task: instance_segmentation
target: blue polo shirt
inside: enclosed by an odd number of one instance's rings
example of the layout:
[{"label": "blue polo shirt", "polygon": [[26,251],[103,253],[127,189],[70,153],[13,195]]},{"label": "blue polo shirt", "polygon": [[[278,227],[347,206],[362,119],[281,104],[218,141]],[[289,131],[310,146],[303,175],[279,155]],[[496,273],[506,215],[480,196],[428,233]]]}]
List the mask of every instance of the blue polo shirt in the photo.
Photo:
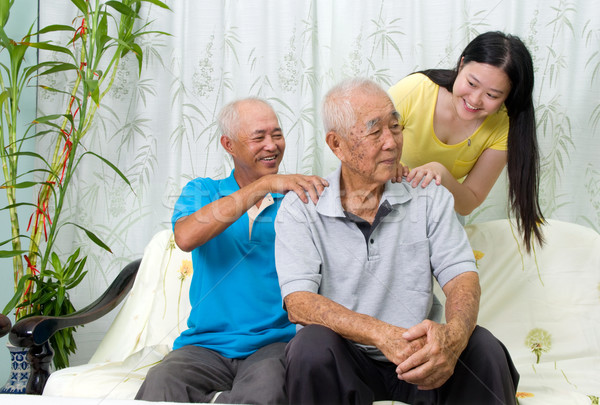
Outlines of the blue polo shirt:
[{"label": "blue polo shirt", "polygon": [[[197,345],[213,350],[228,358],[245,358],[260,348],[274,342],[287,342],[295,335],[295,326],[290,323],[282,306],[282,302],[275,265],[274,252],[274,221],[283,196],[279,194],[273,194],[274,203],[262,211],[255,220],[250,234],[248,213],[246,213],[219,235],[192,251],[193,273],[189,296],[192,307],[188,322],[188,328],[174,341],[174,349],[187,345]],[[231,171],[230,177],[220,180],[198,178],[191,181],[185,186],[175,206],[172,221],[173,226],[178,219],[192,214],[206,205],[240,189]]]}]

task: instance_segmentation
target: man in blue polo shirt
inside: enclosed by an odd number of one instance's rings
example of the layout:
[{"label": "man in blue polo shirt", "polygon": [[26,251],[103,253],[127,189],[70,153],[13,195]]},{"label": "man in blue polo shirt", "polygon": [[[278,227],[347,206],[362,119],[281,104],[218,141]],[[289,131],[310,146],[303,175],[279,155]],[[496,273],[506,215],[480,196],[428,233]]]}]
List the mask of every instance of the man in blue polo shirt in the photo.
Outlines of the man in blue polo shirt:
[{"label": "man in blue polo shirt", "polygon": [[278,175],[278,170],[285,148],[285,142],[276,114],[265,100],[249,98],[227,104],[220,113],[221,145],[233,157],[234,169],[229,177],[222,180],[198,178],[189,182],[176,203],[172,220],[176,244],[184,251],[191,251],[194,270],[190,291],[191,310],[187,329],[176,339],[173,350],[161,363],[150,370],[135,399],[156,401],[278,404],[287,402],[284,386],[284,346],[296,333],[281,306],[281,298],[274,262],[274,220],[284,193],[294,190],[305,203],[310,197],[315,203],[328,182],[316,176]]}]

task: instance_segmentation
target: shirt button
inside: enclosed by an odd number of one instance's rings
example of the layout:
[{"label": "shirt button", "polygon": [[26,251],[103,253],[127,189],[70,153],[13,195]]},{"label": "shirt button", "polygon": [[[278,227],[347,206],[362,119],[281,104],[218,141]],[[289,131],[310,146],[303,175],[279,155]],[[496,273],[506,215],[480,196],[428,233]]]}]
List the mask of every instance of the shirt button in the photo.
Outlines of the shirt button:
[{"label": "shirt button", "polygon": [[373,244],[374,243],[374,239],[370,239],[370,243]]}]

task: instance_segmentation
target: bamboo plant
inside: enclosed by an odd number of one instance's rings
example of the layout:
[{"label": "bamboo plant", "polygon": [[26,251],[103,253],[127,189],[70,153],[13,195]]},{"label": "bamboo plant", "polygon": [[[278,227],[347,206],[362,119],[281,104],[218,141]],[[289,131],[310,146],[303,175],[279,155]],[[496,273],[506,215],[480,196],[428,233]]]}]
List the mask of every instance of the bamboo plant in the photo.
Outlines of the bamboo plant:
[{"label": "bamboo plant", "polygon": [[[49,25],[32,34],[32,29],[19,41],[8,38],[4,28],[9,18],[10,9],[15,0],[0,0],[0,52],[6,52],[10,63],[0,65],[0,123],[2,135],[0,139],[0,155],[4,180],[0,187],[6,191],[7,205],[1,210],[8,210],[12,238],[0,243],[0,259],[12,259],[15,294],[3,310],[4,315],[16,309],[15,320],[32,315],[64,315],[74,311],[67,291],[80,283],[86,274],[85,266],[86,260],[77,249],[63,262],[55,250],[55,243],[63,226],[74,226],[86,234],[92,242],[110,252],[110,248],[92,231],[74,222],[66,221],[60,216],[67,203],[68,188],[83,158],[97,158],[112,169],[129,185],[129,181],[113,163],[96,153],[82,147],[82,141],[88,133],[97,111],[112,85],[121,59],[130,52],[137,58],[140,73],[142,68],[143,52],[138,42],[142,35],[166,33],[148,30],[149,24],[140,24],[139,12],[144,2],[168,9],[161,0],[70,0],[80,16],[70,25]],[[39,117],[20,134],[17,125],[20,96],[25,87],[34,85],[37,77],[60,73],[73,75],[73,85],[70,92],[45,86],[44,90],[62,94],[66,100],[64,106],[54,114]],[[54,335],[50,342],[55,352],[54,364],[57,369],[69,366],[68,356],[76,350],[72,329],[65,329]],[[24,56],[27,49],[34,49],[41,55],[46,52],[61,56],[57,59],[26,65]],[[36,152],[32,145],[43,137],[50,137],[54,146],[47,156]],[[58,44],[53,40],[39,41],[41,36],[67,33],[69,38],[66,44]],[[29,172],[21,173],[20,159],[33,159],[37,166]],[[29,190],[34,197],[30,200],[19,200],[16,190]],[[24,212],[28,214],[24,223],[18,215]]]}]

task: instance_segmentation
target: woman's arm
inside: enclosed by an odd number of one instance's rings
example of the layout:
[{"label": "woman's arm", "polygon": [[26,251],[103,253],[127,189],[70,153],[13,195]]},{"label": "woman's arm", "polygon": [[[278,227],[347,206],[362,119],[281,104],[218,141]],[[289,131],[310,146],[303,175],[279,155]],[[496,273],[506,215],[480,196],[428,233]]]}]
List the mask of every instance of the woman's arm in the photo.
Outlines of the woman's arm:
[{"label": "woman's arm", "polygon": [[441,184],[451,192],[455,201],[455,210],[461,215],[468,215],[484,201],[497,180],[506,164],[507,158],[507,152],[491,149],[486,149],[481,155],[465,179],[463,183],[458,182],[444,166],[437,162],[432,162],[412,169],[406,178],[415,188],[420,182],[422,187],[426,187],[434,179],[438,185]]}]

